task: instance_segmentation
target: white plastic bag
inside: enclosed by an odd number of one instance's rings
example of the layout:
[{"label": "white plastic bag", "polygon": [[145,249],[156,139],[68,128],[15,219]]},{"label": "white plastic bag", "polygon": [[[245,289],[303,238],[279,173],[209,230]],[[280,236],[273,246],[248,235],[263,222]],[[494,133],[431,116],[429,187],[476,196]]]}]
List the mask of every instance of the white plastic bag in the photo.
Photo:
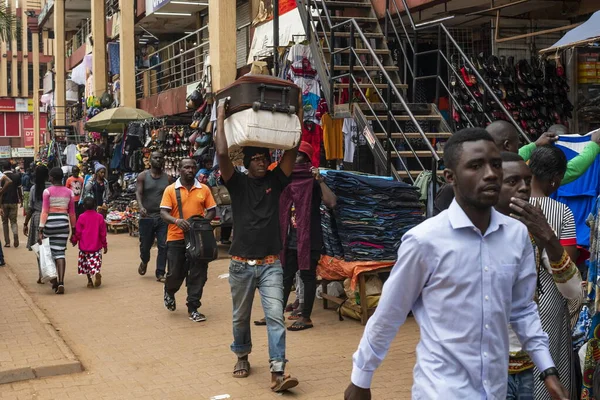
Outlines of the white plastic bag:
[{"label": "white plastic bag", "polygon": [[302,130],[300,120],[296,114],[287,114],[262,110],[256,111],[252,109],[248,109],[233,114],[226,119],[224,124],[227,141],[230,150],[234,150],[240,147],[250,146],[254,146],[287,150],[294,148],[300,141]]},{"label": "white plastic bag", "polygon": [[[41,245],[36,244],[32,247],[37,254],[39,250],[40,269],[42,277],[42,282],[47,282],[57,278],[57,271],[55,263],[52,257],[50,246],[50,242],[48,238],[44,238]],[[39,249],[34,248],[39,245]]]}]

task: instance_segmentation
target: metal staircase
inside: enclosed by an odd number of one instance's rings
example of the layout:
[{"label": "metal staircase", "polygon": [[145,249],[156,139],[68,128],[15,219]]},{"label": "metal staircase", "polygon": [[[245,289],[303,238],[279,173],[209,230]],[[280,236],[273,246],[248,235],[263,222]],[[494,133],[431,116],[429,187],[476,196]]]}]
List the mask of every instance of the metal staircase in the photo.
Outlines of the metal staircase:
[{"label": "metal staircase", "polygon": [[[492,89],[482,75],[481,66],[475,64],[471,58],[465,53],[443,22],[450,20],[454,16],[448,16],[435,20],[416,24],[411,13],[406,0],[386,0],[386,10],[384,18],[384,36],[394,39],[399,45],[402,57],[402,63],[405,79],[412,79],[412,88],[416,88],[420,81],[429,80],[436,80],[436,95],[435,104],[439,105],[439,100],[444,92],[452,102],[456,115],[452,119],[459,119],[471,127],[483,127],[497,119],[503,119],[513,124],[524,142],[529,143],[530,139],[513,117],[512,113],[508,111],[497,90]],[[419,63],[423,56],[433,54],[437,56],[437,75],[419,76]],[[419,38],[425,36],[437,43],[437,49],[423,51],[419,51]],[[473,76],[477,83],[476,90],[471,89],[467,84],[460,70],[460,66],[464,66],[469,74]],[[468,96],[465,100],[470,104],[466,107],[461,106],[457,98],[459,92]],[[442,76],[443,71],[448,73],[446,77]],[[464,90],[459,91],[457,86]],[[399,1],[402,8],[398,6]],[[415,94],[413,89],[413,99]]]},{"label": "metal staircase", "polygon": [[420,173],[427,170],[437,170],[442,153],[434,144],[438,139],[449,138],[451,130],[434,104],[424,103],[409,103],[406,99],[407,86],[400,78],[399,69],[392,58],[386,39],[386,34],[381,28],[373,10],[370,0],[296,0],[315,61],[315,67],[322,79],[322,88],[334,118],[354,117],[359,131],[364,135],[379,168],[399,180],[407,180],[413,183]]}]

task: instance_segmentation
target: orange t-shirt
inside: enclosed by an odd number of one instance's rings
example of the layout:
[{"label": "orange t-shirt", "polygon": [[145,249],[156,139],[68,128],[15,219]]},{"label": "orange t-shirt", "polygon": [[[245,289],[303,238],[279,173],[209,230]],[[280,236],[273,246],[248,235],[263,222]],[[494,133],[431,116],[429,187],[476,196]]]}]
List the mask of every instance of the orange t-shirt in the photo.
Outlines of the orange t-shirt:
[{"label": "orange t-shirt", "polygon": [[[189,193],[178,179],[175,183],[170,185],[165,189],[161,203],[160,208],[169,210],[172,217],[179,219],[180,217],[176,194],[176,189],[179,187],[180,191],[183,213],[183,219],[187,219],[196,215],[205,215],[206,211],[216,207],[216,203],[208,186],[201,184],[194,178],[194,185]],[[167,241],[175,241],[184,239],[184,234],[182,230],[174,224],[170,224],[168,227]]]},{"label": "orange t-shirt", "polygon": [[75,202],[79,202],[82,193],[84,181],[85,180],[81,177],[76,178],[72,176],[67,179],[66,184],[65,186],[70,189],[73,193]]}]

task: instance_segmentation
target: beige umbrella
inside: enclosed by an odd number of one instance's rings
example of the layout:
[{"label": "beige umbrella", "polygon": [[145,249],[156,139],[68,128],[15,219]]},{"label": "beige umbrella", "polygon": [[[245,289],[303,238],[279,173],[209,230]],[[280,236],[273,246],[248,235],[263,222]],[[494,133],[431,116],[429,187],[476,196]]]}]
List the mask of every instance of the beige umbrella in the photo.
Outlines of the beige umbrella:
[{"label": "beige umbrella", "polygon": [[98,114],[86,122],[85,129],[89,131],[96,131],[123,132],[129,122],[140,120],[150,119],[154,117],[145,111],[140,109],[128,107],[118,107],[103,111]]}]

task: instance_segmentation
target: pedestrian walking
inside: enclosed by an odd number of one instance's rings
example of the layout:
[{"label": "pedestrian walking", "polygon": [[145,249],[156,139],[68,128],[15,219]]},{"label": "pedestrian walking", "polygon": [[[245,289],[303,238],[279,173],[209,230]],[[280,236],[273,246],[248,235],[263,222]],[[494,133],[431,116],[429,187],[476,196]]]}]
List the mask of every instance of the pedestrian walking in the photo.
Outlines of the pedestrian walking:
[{"label": "pedestrian walking", "polygon": [[157,245],[158,251],[156,262],[155,278],[160,282],[165,282],[167,258],[167,243],[166,245],[168,225],[161,217],[160,212],[160,205],[165,189],[171,184],[171,180],[167,174],[163,171],[164,165],[164,156],[162,152],[156,151],[151,154],[150,159],[151,169],[142,172],[138,175],[136,187],[136,198],[138,203],[140,215],[139,224],[140,257],[141,261],[137,271],[142,276],[146,274],[148,264],[150,260],[150,251],[155,241]]},{"label": "pedestrian walking", "polygon": [[84,211],[77,222],[75,231],[71,238],[71,242],[74,246],[79,244],[78,270],[78,275],[86,275],[88,280],[87,287],[92,288],[101,286],[102,280],[101,270],[102,262],[102,250],[106,255],[108,251],[107,242],[107,233],[106,224],[102,215],[97,212],[97,205],[94,197],[89,197],[83,200]]},{"label": "pedestrian walking", "polygon": [[283,271],[279,255],[282,249],[279,215],[279,203],[282,192],[289,182],[289,178],[293,171],[298,148],[285,152],[279,165],[269,172],[267,168],[270,163],[269,151],[265,148],[249,147],[244,148],[244,166],[248,171],[247,175],[236,171],[231,161],[224,129],[225,111],[224,103],[220,103],[217,112],[217,124],[216,149],[222,176],[230,195],[232,206],[234,236],[230,252],[232,257],[229,272],[229,276],[233,305],[233,343],[230,349],[238,356],[233,372],[234,378],[244,378],[250,375],[250,365],[248,357],[252,350],[250,323],[252,306],[256,289],[259,291],[267,326],[267,331],[271,377],[271,389],[276,392],[282,392],[297,386],[299,380],[285,373],[286,355],[286,331],[284,321],[284,308]]},{"label": "pedestrian walking", "polygon": [[56,167],[49,172],[51,186],[44,190],[42,209],[40,216],[39,231],[38,241],[41,245],[42,238],[49,238],[52,257],[55,261],[57,269],[58,279],[52,280],[52,287],[56,294],[64,294],[65,289],[64,284],[64,279],[66,267],[65,253],[69,236],[69,232],[76,233],[76,219],[74,207],[73,194],[71,190],[63,186],[63,173],[60,168]]},{"label": "pedestrian walking", "polygon": [[184,233],[190,229],[190,225],[187,219],[193,216],[202,215],[210,221],[215,217],[216,204],[209,188],[195,179],[195,175],[197,167],[195,160],[187,158],[180,161],[180,177],[175,183],[168,186],[164,192],[160,206],[162,219],[168,224],[167,243],[167,251],[168,271],[166,277],[164,289],[164,305],[170,311],[176,311],[176,305],[175,295],[185,280],[187,287],[187,298],[186,303],[188,311],[189,319],[195,322],[201,322],[206,320],[206,316],[198,311],[201,306],[201,300],[208,273],[208,262],[189,260],[186,256]]},{"label": "pedestrian walking", "polygon": [[29,206],[30,190],[34,183],[33,171],[32,168],[28,168],[22,177],[23,199],[24,216],[28,214]]},{"label": "pedestrian walking", "polygon": [[[3,192],[2,201],[2,206],[3,212],[2,221],[5,243],[5,247],[10,247],[10,233],[12,230],[13,238],[13,244],[16,249],[19,245],[19,235],[17,218],[19,206],[23,201],[22,193],[21,174],[16,172],[12,172],[10,163],[5,163],[3,167],[4,175],[10,179],[11,183],[7,185],[6,191]],[[10,231],[9,230],[9,222],[10,224]]]},{"label": "pedestrian walking", "polygon": [[[30,195],[28,211],[25,220],[23,230],[24,235],[28,237],[27,244],[27,248],[31,251],[34,244],[38,242],[40,217],[43,205],[43,193],[46,188],[50,187],[48,167],[41,165],[36,167],[35,174],[35,182],[30,191]],[[37,258],[39,276],[37,283],[39,284],[43,284],[39,260]]]},{"label": "pedestrian walking", "polygon": [[533,250],[527,229],[523,224],[494,210],[499,198],[503,175],[501,155],[489,133],[479,128],[470,128],[454,133],[444,146],[445,179],[454,187],[455,197],[448,210],[418,225],[403,236],[396,263],[384,287],[377,309],[366,325],[364,333],[353,359],[351,382],[345,393],[345,400],[371,399],[370,387],[374,372],[384,359],[392,341],[411,309],[420,326],[421,338],[418,346],[412,393],[412,399],[505,399],[507,394],[507,380],[509,341],[508,321],[541,373],[540,377],[553,399],[568,400],[570,396],[561,384],[549,349],[548,336],[543,332],[534,298],[537,276]]},{"label": "pedestrian walking", "polygon": [[76,217],[78,218],[83,213],[84,209],[83,204],[80,204],[80,200],[82,195],[84,184],[84,178],[80,176],[80,170],[78,166],[74,166],[71,171],[71,175],[66,181],[66,187],[72,191],[74,196],[75,207]]},{"label": "pedestrian walking", "polygon": [[[580,272],[573,261],[577,259],[575,218],[568,206],[549,197],[558,188],[567,168],[567,159],[563,152],[554,146],[543,146],[534,150],[528,166],[520,156],[514,153],[502,152],[504,178],[500,197],[496,209],[504,215],[511,216],[523,222],[528,229],[533,241],[538,278],[535,296],[540,316],[542,328],[548,335],[550,352],[557,366],[560,381],[569,392],[573,393],[577,392],[575,368],[580,368],[579,360],[574,354],[571,334],[585,296]],[[524,352],[515,332],[510,328],[509,335],[510,353],[507,399],[529,399],[549,400],[550,396],[545,389],[543,383],[534,378],[540,373],[534,371],[535,367],[530,357]],[[570,314],[575,314],[574,322]]]},{"label": "pedestrian walking", "polygon": [[105,166],[99,163],[95,167],[94,171],[95,171],[94,175],[89,178],[84,179],[85,184],[84,189],[83,198],[88,197],[94,197],[97,204],[101,209],[106,209],[110,193],[110,188],[108,180],[106,178],[107,170]]}]

